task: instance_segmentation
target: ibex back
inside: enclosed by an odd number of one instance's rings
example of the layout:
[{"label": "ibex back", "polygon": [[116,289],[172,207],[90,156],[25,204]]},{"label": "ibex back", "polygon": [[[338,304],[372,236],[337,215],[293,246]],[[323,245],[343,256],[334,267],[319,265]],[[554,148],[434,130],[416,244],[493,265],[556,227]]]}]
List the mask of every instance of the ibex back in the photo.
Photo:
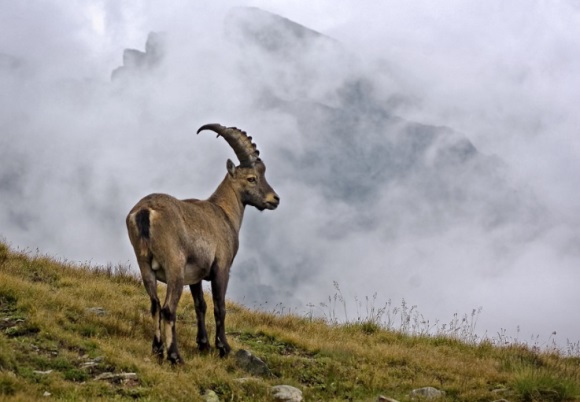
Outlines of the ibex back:
[{"label": "ibex back", "polygon": [[[189,199],[181,201],[167,194],[152,194],[145,197],[132,208],[126,220],[130,240],[133,246],[146,290],[151,299],[151,312],[154,322],[153,353],[163,359],[165,341],[168,360],[174,364],[182,362],[177,346],[175,326],[176,310],[184,286],[189,285],[193,297],[197,319],[197,343],[200,350],[210,349],[205,324],[206,303],[203,296],[202,280],[211,281],[216,327],[215,344],[223,358],[230,350],[225,333],[225,297],[231,266],[238,249],[239,237],[245,206],[250,205],[260,210],[268,209],[275,210],[281,200],[265,179],[266,168],[259,156],[259,152],[246,133],[234,127],[227,128],[218,124],[209,124],[201,127],[198,132],[208,129],[223,137],[233,149],[240,163],[238,167],[228,158],[226,176],[208,200]],[[157,294],[157,280],[167,284],[167,293],[162,307]]]}]

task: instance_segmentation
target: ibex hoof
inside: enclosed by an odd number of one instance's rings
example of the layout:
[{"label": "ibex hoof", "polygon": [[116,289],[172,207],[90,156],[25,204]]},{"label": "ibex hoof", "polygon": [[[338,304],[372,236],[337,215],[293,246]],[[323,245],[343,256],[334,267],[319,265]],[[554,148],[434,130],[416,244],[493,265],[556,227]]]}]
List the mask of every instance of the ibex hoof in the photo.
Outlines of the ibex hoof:
[{"label": "ibex hoof", "polygon": [[206,352],[208,352],[210,349],[210,344],[207,342],[201,342],[199,343],[198,344],[198,350],[203,353]]},{"label": "ibex hoof", "polygon": [[168,357],[168,359],[172,365],[172,366],[184,364],[182,359],[178,353],[172,352]]},{"label": "ibex hoof", "polygon": [[221,358],[225,358],[230,353],[231,349],[229,345],[225,345],[227,346],[222,346],[218,347],[219,353]]},{"label": "ibex hoof", "polygon": [[152,354],[162,361],[164,356],[164,353],[163,344],[158,342],[154,341],[152,347]]}]

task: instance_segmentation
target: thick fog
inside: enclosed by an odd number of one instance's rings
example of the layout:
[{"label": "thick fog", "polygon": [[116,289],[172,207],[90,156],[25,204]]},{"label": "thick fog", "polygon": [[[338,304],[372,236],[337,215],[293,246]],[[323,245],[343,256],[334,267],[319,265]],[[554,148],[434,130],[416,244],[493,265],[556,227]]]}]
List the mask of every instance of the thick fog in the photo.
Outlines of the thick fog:
[{"label": "thick fog", "polygon": [[435,4],[428,1],[213,2],[209,4],[151,1],[128,5],[113,1],[68,2],[55,0],[32,4],[3,1],[0,10],[0,236],[14,248],[37,250],[65,260],[128,264],[138,270],[125,230],[124,216],[141,197],[153,192],[165,192],[181,198],[207,198],[225,175],[226,159],[236,157],[227,144],[209,133],[194,134],[201,124],[217,122],[242,128],[252,134],[268,167],[267,178],[282,199],[277,211],[246,209],[239,253],[233,267],[228,296],[247,305],[273,308],[277,303],[301,313],[329,314],[320,304],[336,293],[336,281],[348,308],[336,307],[338,318],[365,316],[365,298],[377,294],[374,306],[405,301],[433,323],[482,308],[477,325],[478,333],[492,336],[504,330],[523,341],[535,335],[562,345],[580,340],[580,291],[580,115],[576,110],[580,102],[580,8],[574,1],[449,1]]}]

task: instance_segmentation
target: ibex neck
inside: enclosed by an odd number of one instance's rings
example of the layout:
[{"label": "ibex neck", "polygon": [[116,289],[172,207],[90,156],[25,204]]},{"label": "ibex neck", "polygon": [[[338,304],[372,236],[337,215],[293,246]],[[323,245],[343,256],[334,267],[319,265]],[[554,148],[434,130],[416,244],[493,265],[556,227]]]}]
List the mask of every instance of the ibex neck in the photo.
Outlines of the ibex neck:
[{"label": "ibex neck", "polygon": [[224,212],[232,225],[237,232],[239,232],[242,223],[245,206],[242,203],[238,193],[231,185],[227,177],[225,177],[213,194],[210,196],[209,201],[219,206]]}]

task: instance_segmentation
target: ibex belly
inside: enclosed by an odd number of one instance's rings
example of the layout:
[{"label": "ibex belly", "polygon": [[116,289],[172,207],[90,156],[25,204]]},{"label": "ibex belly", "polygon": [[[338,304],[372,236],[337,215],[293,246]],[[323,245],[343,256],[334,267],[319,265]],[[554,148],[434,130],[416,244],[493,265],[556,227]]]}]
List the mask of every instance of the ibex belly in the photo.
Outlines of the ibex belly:
[{"label": "ibex belly", "polygon": [[[184,285],[189,285],[198,283],[209,275],[211,267],[205,268],[200,268],[197,264],[193,263],[186,263],[184,271]],[[152,259],[151,264],[151,268],[154,272],[156,279],[166,284],[166,278],[165,269],[154,259]]]},{"label": "ibex belly", "polygon": [[190,285],[198,283],[209,275],[211,266],[207,266],[207,268],[202,268],[194,263],[187,263],[185,267],[184,278],[184,285]]}]

